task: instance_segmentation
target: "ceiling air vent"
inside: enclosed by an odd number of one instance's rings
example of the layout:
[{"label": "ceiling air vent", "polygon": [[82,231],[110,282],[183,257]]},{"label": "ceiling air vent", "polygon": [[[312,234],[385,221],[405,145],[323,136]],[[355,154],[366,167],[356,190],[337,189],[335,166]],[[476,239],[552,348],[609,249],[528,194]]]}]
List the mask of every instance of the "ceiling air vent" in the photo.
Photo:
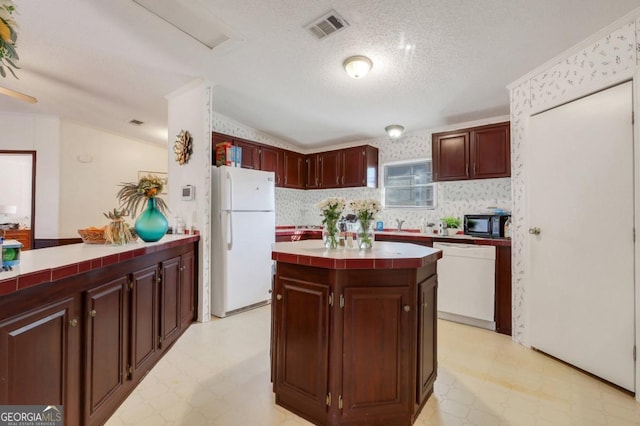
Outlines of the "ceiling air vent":
[{"label": "ceiling air vent", "polygon": [[310,23],[306,27],[316,38],[320,40],[339,31],[344,29],[349,26],[348,22],[336,12],[333,10]]},{"label": "ceiling air vent", "polygon": [[142,121],[135,119],[133,119],[129,121],[129,124],[137,126],[142,125],[143,123]]}]

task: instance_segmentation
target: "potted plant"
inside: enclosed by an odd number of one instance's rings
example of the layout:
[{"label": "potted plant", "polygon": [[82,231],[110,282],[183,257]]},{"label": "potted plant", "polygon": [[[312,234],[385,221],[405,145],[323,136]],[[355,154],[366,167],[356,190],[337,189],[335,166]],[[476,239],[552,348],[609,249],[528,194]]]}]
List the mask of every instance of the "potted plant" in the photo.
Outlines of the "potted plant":
[{"label": "potted plant", "polygon": [[455,235],[460,227],[462,222],[460,218],[452,217],[453,216],[448,216],[441,219],[446,226],[448,235],[450,236]]}]

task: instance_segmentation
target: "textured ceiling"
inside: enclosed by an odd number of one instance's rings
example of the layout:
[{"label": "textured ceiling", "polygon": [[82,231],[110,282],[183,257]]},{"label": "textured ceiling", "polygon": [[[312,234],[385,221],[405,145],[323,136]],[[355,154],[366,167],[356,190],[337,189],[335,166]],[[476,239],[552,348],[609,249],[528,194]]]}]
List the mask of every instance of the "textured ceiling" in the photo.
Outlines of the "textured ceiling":
[{"label": "textured ceiling", "polygon": [[[167,143],[166,95],[200,77],[214,83],[214,110],[301,147],[321,146],[383,136],[386,124],[403,124],[408,132],[509,113],[507,84],[640,6],[639,0],[341,0],[175,0],[205,17],[231,38],[212,51],[130,0],[14,0],[18,10],[20,67],[18,80],[8,78],[0,80],[0,85],[38,97],[39,103],[32,105],[0,96],[0,110],[52,114],[113,132],[160,143]],[[302,28],[333,8],[351,24],[346,30],[319,41]],[[365,79],[351,80],[341,67],[345,57],[359,54],[370,56],[375,66]],[[146,122],[137,128],[127,123],[133,118]]]}]

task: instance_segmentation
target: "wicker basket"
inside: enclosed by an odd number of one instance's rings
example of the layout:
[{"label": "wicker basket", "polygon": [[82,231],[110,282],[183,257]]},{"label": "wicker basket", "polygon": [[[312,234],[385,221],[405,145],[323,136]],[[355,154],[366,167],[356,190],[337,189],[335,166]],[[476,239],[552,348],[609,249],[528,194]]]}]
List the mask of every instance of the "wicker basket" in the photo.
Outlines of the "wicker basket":
[{"label": "wicker basket", "polygon": [[104,236],[104,228],[89,228],[85,229],[78,229],[78,232],[82,239],[84,243],[89,244],[105,244],[106,240]]}]

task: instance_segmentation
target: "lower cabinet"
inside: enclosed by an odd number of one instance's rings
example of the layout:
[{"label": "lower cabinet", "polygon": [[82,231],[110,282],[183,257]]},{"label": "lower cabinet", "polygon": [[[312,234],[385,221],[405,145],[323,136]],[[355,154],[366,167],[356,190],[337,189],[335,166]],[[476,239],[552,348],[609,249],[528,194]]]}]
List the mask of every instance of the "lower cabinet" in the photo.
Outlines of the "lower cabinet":
[{"label": "lower cabinet", "polygon": [[76,313],[80,303],[76,297],[67,297],[52,303],[47,303],[25,312],[0,321],[0,405],[64,405],[65,425],[80,425],[80,396],[78,379],[79,375],[78,371],[80,348],[80,326]]},{"label": "lower cabinet", "polygon": [[131,296],[131,326],[129,375],[132,380],[139,381],[157,360],[157,354],[160,350],[159,345],[159,333],[158,288],[158,267],[154,265],[132,273]]},{"label": "lower cabinet", "polygon": [[195,252],[191,251],[180,256],[180,304],[181,328],[186,329],[195,319],[195,315],[196,293],[194,284],[196,281],[195,275],[196,271]]},{"label": "lower cabinet", "polygon": [[343,357],[342,388],[342,410],[340,418],[343,422],[358,421],[362,422],[369,418],[390,419],[401,413],[408,419],[411,415],[414,387],[408,386],[410,382],[412,351],[407,349],[412,346],[411,326],[415,323],[410,306],[409,286],[398,287],[371,287],[348,287],[344,289]]},{"label": "lower cabinet", "polygon": [[437,282],[434,264],[419,269],[373,270],[335,270],[277,262],[273,304],[272,366],[276,403],[316,424],[337,425],[411,425],[432,392],[437,370],[436,358],[436,294]]},{"label": "lower cabinet", "polygon": [[108,419],[131,391],[191,323],[195,315],[195,244],[176,247],[44,285],[0,297],[0,405],[64,405],[64,425],[101,425]]},{"label": "lower cabinet", "polygon": [[418,390],[416,394],[417,398],[416,403],[420,404],[426,400],[430,394],[437,375],[437,345],[437,312],[436,308],[437,300],[437,280],[436,276],[432,276],[419,284],[418,319]]},{"label": "lower cabinet", "polygon": [[98,423],[105,420],[115,408],[113,401],[126,396],[128,372],[127,364],[128,320],[129,305],[128,296],[128,278],[124,276],[85,292],[85,303],[87,320],[85,331],[84,418],[91,423]]}]

